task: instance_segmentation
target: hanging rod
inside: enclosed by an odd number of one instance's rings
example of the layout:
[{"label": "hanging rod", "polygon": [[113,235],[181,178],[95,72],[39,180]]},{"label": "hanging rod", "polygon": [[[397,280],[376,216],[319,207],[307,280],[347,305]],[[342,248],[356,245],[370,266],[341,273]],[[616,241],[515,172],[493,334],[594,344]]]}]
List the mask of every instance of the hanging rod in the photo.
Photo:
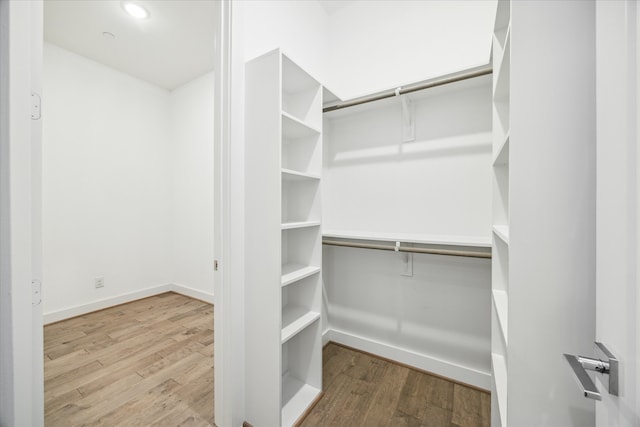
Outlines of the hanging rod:
[{"label": "hanging rod", "polygon": [[491,259],[492,257],[491,252],[483,252],[469,251],[453,250],[426,248],[422,248],[402,246],[396,246],[379,244],[357,243],[333,240],[323,239],[323,245],[347,247],[380,250],[404,252],[441,255],[478,258]]},{"label": "hanging rod", "polygon": [[385,91],[341,103],[323,108],[323,113],[325,113],[363,104],[418,91],[478,77],[490,74],[494,71],[489,63],[488,65],[470,69],[427,80],[413,85]]}]

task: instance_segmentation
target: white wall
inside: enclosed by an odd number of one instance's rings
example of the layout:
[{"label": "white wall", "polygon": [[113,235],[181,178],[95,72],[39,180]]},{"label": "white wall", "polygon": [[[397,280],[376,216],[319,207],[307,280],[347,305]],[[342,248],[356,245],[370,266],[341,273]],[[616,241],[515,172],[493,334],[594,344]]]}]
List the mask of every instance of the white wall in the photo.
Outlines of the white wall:
[{"label": "white wall", "polygon": [[[398,99],[390,99],[326,114],[324,122],[323,209],[323,230],[417,234],[443,236],[472,236],[489,241],[491,226],[491,148],[492,144],[491,77],[483,77],[412,95],[415,108],[416,141],[403,143],[401,106]],[[484,388],[490,389],[490,294],[491,264],[489,260],[413,254],[413,277],[401,276],[403,254],[361,249],[325,247],[323,253],[323,276],[328,303],[328,339],[408,363],[423,369]]]},{"label": "white wall", "polygon": [[214,76],[212,72],[192,81],[173,91],[170,98],[173,184],[172,203],[172,227],[171,254],[173,270],[171,282],[211,295],[213,294],[213,244],[214,234],[213,230],[214,206],[213,194],[214,188],[213,150]]},{"label": "white wall", "polygon": [[[43,225],[44,274],[43,303],[47,322],[125,301],[127,296],[139,297],[173,288],[194,297],[212,301],[213,292],[213,74],[207,74],[177,89],[172,93],[70,52],[45,42],[44,74]],[[94,277],[104,276],[105,286],[99,290],[94,287]]]},{"label": "white wall", "polygon": [[402,143],[402,114],[400,100],[395,98],[325,114],[324,129],[325,134],[323,184],[323,226],[325,230],[345,230],[360,231],[490,237],[491,219],[491,77],[483,77],[410,95],[415,107],[415,141]]},{"label": "white wall", "polygon": [[329,56],[329,17],[318,1],[301,1],[279,0],[275,1],[253,0],[239,2],[244,11],[244,59],[249,60],[274,49],[280,48],[295,62],[322,83],[326,80]]},{"label": "white wall", "polygon": [[[171,143],[166,125],[170,117],[169,92],[47,43],[44,52],[44,79],[43,122],[44,126],[43,197],[44,282],[43,291],[44,313],[52,312],[98,300],[168,283],[171,276],[170,250],[171,206]],[[98,276],[105,276],[105,288],[94,289],[94,279]]]},{"label": "white wall", "polygon": [[279,47],[303,68],[341,98],[347,99],[419,81],[468,68],[488,64],[490,56],[492,32],[497,0],[484,0],[449,1],[443,0],[417,1],[398,0],[394,1],[365,0],[345,2],[346,6],[333,9],[330,14],[318,1],[261,1],[251,0],[239,2],[244,14],[244,57],[248,60]]},{"label": "white wall", "polygon": [[411,364],[425,370],[487,389],[490,389],[490,290],[491,264],[489,260],[420,254],[413,254],[413,277],[400,275],[403,254],[382,251],[325,246],[323,253],[323,276],[328,302],[330,339],[406,363]]},{"label": "white wall", "polygon": [[441,1],[392,1],[365,0],[352,2],[330,14],[328,34],[330,58],[325,85],[344,100],[424,80],[464,69],[489,63],[493,23],[497,2],[493,0]]}]

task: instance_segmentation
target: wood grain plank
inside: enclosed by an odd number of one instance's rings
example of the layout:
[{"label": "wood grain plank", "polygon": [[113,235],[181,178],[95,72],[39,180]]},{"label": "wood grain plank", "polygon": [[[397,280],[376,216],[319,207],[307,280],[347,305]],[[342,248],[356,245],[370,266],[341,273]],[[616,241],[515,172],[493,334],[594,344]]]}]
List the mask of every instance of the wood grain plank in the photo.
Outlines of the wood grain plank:
[{"label": "wood grain plank", "polygon": [[194,426],[213,426],[214,397],[213,392],[213,306],[175,293],[165,293],[45,326],[45,420],[47,426],[93,425],[98,426],[130,425],[135,426],[148,426],[159,420],[170,421],[175,425]]}]

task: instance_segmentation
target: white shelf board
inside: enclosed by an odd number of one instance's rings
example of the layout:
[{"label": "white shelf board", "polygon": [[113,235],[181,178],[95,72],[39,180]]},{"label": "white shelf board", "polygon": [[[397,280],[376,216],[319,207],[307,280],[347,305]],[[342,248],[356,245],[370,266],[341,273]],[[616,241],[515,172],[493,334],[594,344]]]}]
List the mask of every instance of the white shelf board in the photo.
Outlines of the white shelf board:
[{"label": "white shelf board", "polygon": [[287,264],[282,266],[281,275],[281,284],[283,287],[293,283],[320,272],[320,267],[308,266],[301,265],[297,264]]},{"label": "white shelf board", "polygon": [[316,174],[311,174],[283,168],[281,171],[283,180],[291,181],[314,180],[319,180],[320,176]]},{"label": "white shelf board", "polygon": [[460,236],[438,235],[428,235],[408,233],[394,233],[374,232],[341,230],[323,230],[323,237],[360,240],[383,241],[423,244],[474,247],[491,247],[491,238],[480,236]]},{"label": "white shelf board", "polygon": [[492,352],[493,377],[495,385],[501,422],[501,426],[506,426],[507,417],[507,366],[504,357]]},{"label": "white shelf board", "polygon": [[506,291],[494,289],[493,294],[494,305],[496,310],[501,332],[503,336],[505,344],[509,345],[508,344],[508,295]]},{"label": "white shelf board", "polygon": [[295,139],[320,135],[321,131],[315,127],[306,123],[294,116],[284,111],[283,110],[282,115],[283,137],[290,139]]},{"label": "white shelf board", "polygon": [[496,28],[494,31],[494,36],[497,41],[499,44],[499,48],[500,48],[502,52],[505,44],[505,42],[510,36],[510,24],[507,25],[500,28]]},{"label": "white shelf board", "polygon": [[509,38],[510,34],[510,27],[504,27],[494,32],[493,43],[493,49],[492,53],[493,57],[492,60],[493,64],[501,64],[505,50],[504,49],[505,45],[505,41]]},{"label": "white shelf board", "polygon": [[320,221],[302,221],[300,222],[290,222],[282,223],[281,227],[283,230],[310,227],[318,226],[321,224]]},{"label": "white shelf board", "polygon": [[497,236],[507,245],[509,245],[509,227],[506,225],[494,225],[493,228],[493,233]]},{"label": "white shelf board", "polygon": [[494,157],[493,166],[500,166],[505,165],[509,163],[509,155],[510,135],[508,132],[505,138],[500,145]]},{"label": "white shelf board", "polygon": [[303,382],[287,374],[283,376],[282,385],[282,392],[283,406],[281,414],[282,416],[282,426],[288,427],[293,425],[297,420],[309,407],[319,395],[321,390]]},{"label": "white shelf board", "polygon": [[494,92],[494,99],[503,99],[509,97],[510,69],[510,37],[505,41],[504,50],[498,68],[493,72],[496,72]]},{"label": "white shelf board", "polygon": [[320,313],[296,306],[285,306],[282,311],[282,319],[281,342],[283,344],[314,322],[320,318]]}]

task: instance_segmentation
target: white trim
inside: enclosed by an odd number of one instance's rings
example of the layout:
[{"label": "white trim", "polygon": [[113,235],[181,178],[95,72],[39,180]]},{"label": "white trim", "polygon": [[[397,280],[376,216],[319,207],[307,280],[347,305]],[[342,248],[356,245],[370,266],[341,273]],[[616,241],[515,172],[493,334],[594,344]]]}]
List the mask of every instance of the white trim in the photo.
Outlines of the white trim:
[{"label": "white trim", "polygon": [[95,301],[88,303],[44,314],[43,318],[45,325],[107,308],[160,294],[167,292],[174,292],[213,304],[214,299],[213,294],[203,292],[182,285],[174,284],[166,284],[147,288],[137,291]]},{"label": "white trim", "polygon": [[171,284],[171,290],[182,295],[197,299],[214,305],[214,294],[205,292],[195,289],[179,284]]},{"label": "white trim", "polygon": [[171,291],[173,290],[173,284],[167,284],[148,288],[141,290],[108,298],[103,299],[80,305],[44,314],[43,319],[45,325],[77,316],[129,302],[148,297]]},{"label": "white trim", "polygon": [[408,365],[424,371],[430,372],[440,376],[450,378],[456,381],[484,389],[491,390],[491,373],[478,370],[442,360],[440,359],[359,336],[329,328],[323,335],[323,343],[330,341],[360,350]]},{"label": "white trim", "polygon": [[331,340],[331,332],[333,332],[329,329],[326,329],[322,334],[322,345],[323,347],[328,344]]}]

